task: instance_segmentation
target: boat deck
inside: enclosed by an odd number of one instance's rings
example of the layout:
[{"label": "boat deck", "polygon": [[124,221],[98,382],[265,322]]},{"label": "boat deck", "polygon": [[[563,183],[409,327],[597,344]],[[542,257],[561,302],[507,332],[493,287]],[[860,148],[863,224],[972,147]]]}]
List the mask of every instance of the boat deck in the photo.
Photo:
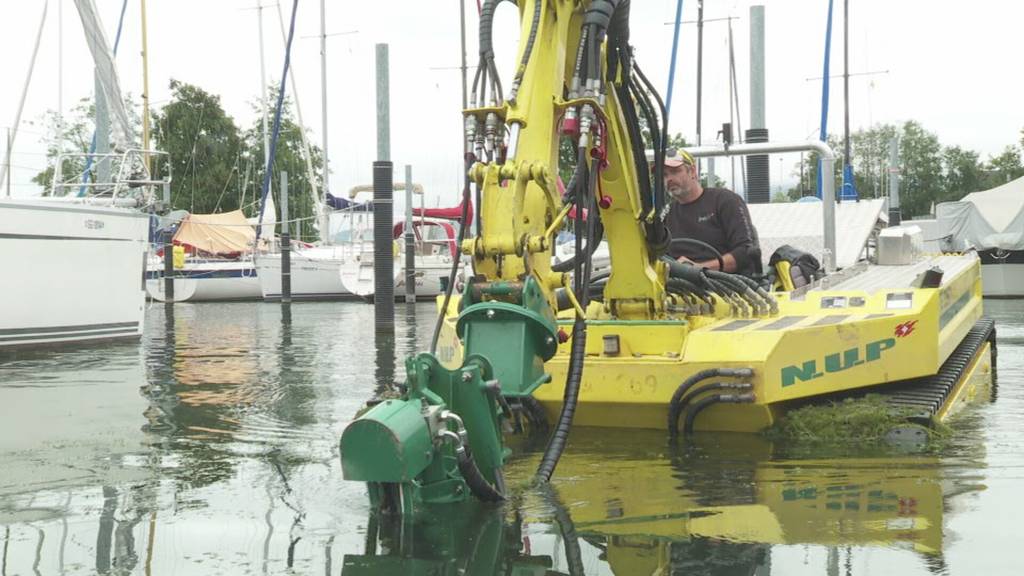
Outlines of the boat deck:
[{"label": "boat deck", "polygon": [[826,282],[811,291],[834,290],[864,291],[871,294],[881,290],[888,290],[914,287],[915,280],[927,270],[934,267],[943,271],[942,286],[946,286],[977,261],[976,257],[965,255],[936,255],[912,264],[887,266],[873,265],[863,267],[858,272],[832,282]]}]

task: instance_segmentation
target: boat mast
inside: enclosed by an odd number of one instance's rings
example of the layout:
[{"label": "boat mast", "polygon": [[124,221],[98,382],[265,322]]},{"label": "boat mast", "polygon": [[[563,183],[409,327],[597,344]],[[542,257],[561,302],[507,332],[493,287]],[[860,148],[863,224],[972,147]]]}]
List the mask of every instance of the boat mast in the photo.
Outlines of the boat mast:
[{"label": "boat mast", "polygon": [[63,106],[62,102],[63,98],[63,2],[58,0],[57,4],[58,10],[58,78],[56,128],[56,140],[57,154],[54,172],[53,181],[58,182],[62,179],[63,125]]},{"label": "boat mast", "polygon": [[327,195],[330,188],[328,183],[329,173],[328,136],[327,95],[326,58],[325,0],[320,1],[320,44],[321,66],[322,110],[322,180],[321,184],[323,192],[322,198],[319,204],[320,228],[320,235],[321,241],[327,243],[329,236],[328,232],[329,223],[328,216]]},{"label": "boat mast", "polygon": [[146,11],[146,4],[145,0],[141,0],[141,34],[142,52],[143,78],[143,92],[142,96],[143,106],[143,116],[142,120],[143,126],[143,154],[144,162],[147,172],[151,172],[149,149],[150,151],[150,129],[149,106],[148,62]]},{"label": "boat mast", "polygon": [[[299,133],[302,146],[300,151],[306,166],[306,173],[310,188],[313,208],[321,204],[312,163],[309,141],[305,129],[300,103],[295,71],[292,69],[289,79],[294,96],[294,101],[296,112],[296,117],[299,129]],[[274,5],[276,6],[282,39],[283,43],[287,44],[287,39],[280,2]],[[325,235],[321,231],[321,241]]]},{"label": "boat mast", "polygon": [[847,188],[853,184],[847,180],[847,172],[848,168],[851,164],[851,155],[849,108],[849,47],[848,42],[849,0],[844,0],[844,113],[844,136],[843,177],[843,188],[840,198],[844,198],[848,195]]},{"label": "boat mast", "polygon": [[[269,149],[269,140],[267,120],[266,91],[265,66],[264,46],[263,23],[262,13],[263,9],[262,0],[258,2],[257,12],[259,23],[259,44],[260,66],[261,79],[260,92],[260,97],[264,159],[264,166],[269,165],[270,152]],[[267,183],[268,194],[272,196],[272,183]],[[262,207],[260,211],[262,216]]]},{"label": "boat mast", "polygon": [[[10,134],[8,140],[8,156],[16,138],[25,101],[36,59],[46,18],[48,6],[48,0],[45,1],[30,62],[22,92],[20,97],[14,122],[10,130]],[[9,169],[9,162],[0,166],[0,182],[4,181]]]}]

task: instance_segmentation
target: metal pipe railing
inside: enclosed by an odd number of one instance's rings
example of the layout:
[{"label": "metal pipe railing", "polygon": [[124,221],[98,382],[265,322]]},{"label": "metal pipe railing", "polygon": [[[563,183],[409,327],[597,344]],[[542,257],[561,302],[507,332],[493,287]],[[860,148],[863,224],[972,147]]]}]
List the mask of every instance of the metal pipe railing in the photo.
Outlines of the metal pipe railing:
[{"label": "metal pipe railing", "polygon": [[822,173],[834,176],[822,178],[823,228],[824,251],[822,264],[828,274],[835,271],[836,246],[834,169],[835,155],[827,144],[820,140],[791,143],[768,143],[736,144],[728,146],[704,146],[685,148],[686,152],[696,158],[742,156],[757,154],[800,152],[810,151],[819,153],[822,163]]}]

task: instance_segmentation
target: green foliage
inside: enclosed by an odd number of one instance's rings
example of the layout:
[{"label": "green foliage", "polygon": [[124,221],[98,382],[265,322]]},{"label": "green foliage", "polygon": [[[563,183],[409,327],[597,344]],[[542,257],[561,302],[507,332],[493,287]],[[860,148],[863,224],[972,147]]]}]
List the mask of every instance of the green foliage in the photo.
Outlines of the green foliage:
[{"label": "green foliage", "polygon": [[1019,150],[1017,146],[1011,145],[1006,147],[1002,153],[994,157],[990,157],[985,167],[985,189],[1001,185],[1014,179],[1024,176],[1024,167],[1022,163]]},{"label": "green foliage", "polygon": [[963,149],[957,145],[944,148],[942,155],[944,170],[945,185],[936,201],[944,201],[957,200],[965,195],[985,188],[985,177],[982,165],[976,152]]},{"label": "green foliage", "polygon": [[[1001,154],[983,163],[976,152],[956,146],[943,146],[935,134],[927,130],[918,121],[908,121],[901,125],[878,125],[851,134],[850,146],[856,187],[861,198],[882,197],[888,195],[889,141],[896,136],[899,142],[900,199],[904,218],[931,214],[936,203],[957,200],[971,192],[987,189],[1024,175],[1019,151],[1016,146],[1010,146]],[[807,174],[805,182],[809,193],[815,192],[817,177],[817,154],[810,154],[804,161],[804,169]],[[841,172],[843,144],[839,137],[830,134],[828,141],[840,164],[836,168],[836,190],[841,186]],[[787,195],[794,200],[800,196],[800,189],[791,189]]]},{"label": "green foliage", "polygon": [[[891,430],[908,426],[907,418],[911,414],[905,409],[899,409],[888,404],[882,395],[870,394],[862,398],[845,400],[825,405],[811,405],[791,411],[765,433],[772,439],[801,444],[822,445],[855,445],[859,447],[879,446],[887,443],[887,435]],[[930,438],[940,439],[945,432],[941,429],[926,428]]]},{"label": "green foliage", "polygon": [[726,182],[720,177],[717,174],[713,176],[713,179],[710,178],[710,174],[706,172],[702,173],[700,178],[702,187],[707,188],[722,188],[726,186]]},{"label": "green foliage", "polygon": [[171,166],[171,204],[174,209],[185,209],[194,213],[224,212],[238,209],[240,198],[231,187],[233,180],[238,179],[241,142],[239,131],[232,118],[225,113],[220,103],[220,97],[209,94],[199,87],[171,79],[172,100],[154,115],[153,130],[155,148],[167,152]]},{"label": "green foliage", "polygon": [[[47,110],[38,121],[44,128],[47,135],[43,139],[47,147],[47,168],[33,176],[32,182],[43,187],[43,196],[51,195],[56,158],[61,154],[61,181],[66,182],[80,180],[86,165],[86,159],[82,156],[67,156],[71,154],[84,154],[89,151],[95,131],[95,106],[93,98],[81,98],[78,103],[60,118],[55,110]],[[132,105],[131,96],[126,95],[125,104],[135,137],[141,130],[141,119]],[[59,132],[61,136],[59,144],[55,137]],[[95,174],[91,174],[89,181],[95,181]],[[63,122],[62,126],[58,126],[59,121]]]},{"label": "green foliage", "polygon": [[900,140],[900,199],[903,218],[930,214],[934,203],[947,196],[944,191],[945,182],[943,177],[942,148],[936,135],[926,130],[916,121],[909,121],[903,124]]},{"label": "green foliage", "polygon": [[[289,219],[297,222],[292,225],[292,236],[307,241],[315,240],[317,236],[314,226],[318,208],[313,201],[312,192],[303,155],[302,130],[293,118],[291,100],[286,96],[282,111],[278,141],[275,148],[271,178],[271,186],[278,211],[281,207],[280,188],[280,173],[288,172]],[[260,197],[265,171],[262,120],[257,116],[256,120],[242,135],[244,151],[242,162],[247,166],[249,189],[246,196],[255,200]],[[322,149],[310,143],[310,152],[314,181],[318,191],[322,188],[321,180],[323,161]],[[267,95],[268,123],[268,139],[272,137],[273,119],[270,114],[276,105],[277,89],[272,86]],[[253,213],[259,210],[258,204],[253,204]],[[258,110],[260,105],[255,104],[254,108]]]}]

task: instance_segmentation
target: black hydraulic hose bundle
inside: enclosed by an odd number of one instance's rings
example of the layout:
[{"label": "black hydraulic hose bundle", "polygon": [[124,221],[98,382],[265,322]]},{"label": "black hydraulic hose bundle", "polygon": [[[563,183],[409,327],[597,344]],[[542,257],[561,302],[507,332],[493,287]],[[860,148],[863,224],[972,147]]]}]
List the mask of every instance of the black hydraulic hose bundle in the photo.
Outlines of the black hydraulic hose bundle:
[{"label": "black hydraulic hose bundle", "polygon": [[478,467],[468,445],[462,445],[457,448],[456,452],[458,468],[471,492],[480,500],[486,502],[499,502],[504,500],[504,495],[487,481]]},{"label": "black hydraulic hose bundle", "polygon": [[715,258],[719,265],[719,270],[724,272],[724,258],[720,251],[711,245],[703,241],[692,238],[673,238],[670,242],[671,246],[686,244],[705,250]]},{"label": "black hydraulic hose bundle", "polygon": [[684,396],[697,384],[712,377],[735,378],[750,378],[753,374],[753,370],[749,368],[709,368],[697,372],[684,380],[673,394],[669,404],[667,427],[671,436],[676,436],[678,432],[678,422],[681,411],[681,403]]},{"label": "black hydraulic hose bundle", "polygon": [[[664,183],[664,163],[669,137],[665,104],[652,83],[647,78],[638,65],[634,61],[633,70],[640,81],[646,88],[648,93],[655,99],[660,113],[661,123],[660,129],[661,145],[654,148],[654,179],[656,183],[655,194],[655,207],[660,213],[666,201]],[[652,130],[657,126],[651,126]]]},{"label": "black hydraulic hose bundle", "polygon": [[718,403],[752,403],[756,399],[752,393],[744,394],[715,394],[702,398],[694,403],[692,409],[688,412],[684,422],[684,434],[690,435],[693,431],[694,423],[698,414],[711,405]]},{"label": "black hydraulic hose bundle", "polygon": [[[543,455],[535,477],[540,483],[548,483],[566,445],[577,405],[584,367],[587,330],[585,317],[578,314],[573,326],[571,349],[561,412]],[[587,215],[586,222],[588,245],[594,245],[600,216],[594,197],[597,179],[598,161],[590,163],[590,170],[583,182],[578,182],[574,194],[577,212],[577,217],[575,223],[577,255],[582,254],[581,236],[583,235],[583,209],[587,206]],[[587,257],[581,271],[579,258],[575,258],[576,270],[574,278],[574,287],[578,300],[585,311],[589,301],[592,266],[592,258]],[[586,166],[585,150],[581,150],[577,160]]]},{"label": "black hydraulic hose bundle", "polygon": [[[752,387],[750,383],[746,382],[723,382],[714,382],[695,387],[692,392],[684,396],[680,401],[677,408],[677,413],[681,415],[686,412],[686,408],[690,405],[693,400],[702,396],[708,392],[718,390],[732,390],[749,391]],[[673,423],[673,427],[678,427],[678,416],[677,421]]]},{"label": "black hydraulic hose bundle", "polygon": [[580,539],[569,511],[562,503],[553,487],[544,485],[541,490],[541,494],[552,508],[554,518],[559,528],[559,532],[564,543],[565,558],[570,576],[586,576],[586,566],[583,560],[580,543]]},{"label": "black hydraulic hose bundle", "polygon": [[539,27],[542,1],[540,0],[535,0],[534,9],[531,25],[530,32],[525,49],[518,68],[514,77],[512,88],[510,92],[510,101],[515,101],[519,86],[522,80],[531,55]]},{"label": "black hydraulic hose bundle", "polygon": [[[489,80],[492,98],[499,105],[503,100],[501,83],[494,60],[493,39],[493,20],[496,7],[503,0],[485,0],[480,13],[480,29],[479,33],[480,51],[480,59],[477,72],[474,78],[472,93],[474,98],[480,106],[486,106],[486,93]],[[476,93],[479,87],[479,94]]]}]

